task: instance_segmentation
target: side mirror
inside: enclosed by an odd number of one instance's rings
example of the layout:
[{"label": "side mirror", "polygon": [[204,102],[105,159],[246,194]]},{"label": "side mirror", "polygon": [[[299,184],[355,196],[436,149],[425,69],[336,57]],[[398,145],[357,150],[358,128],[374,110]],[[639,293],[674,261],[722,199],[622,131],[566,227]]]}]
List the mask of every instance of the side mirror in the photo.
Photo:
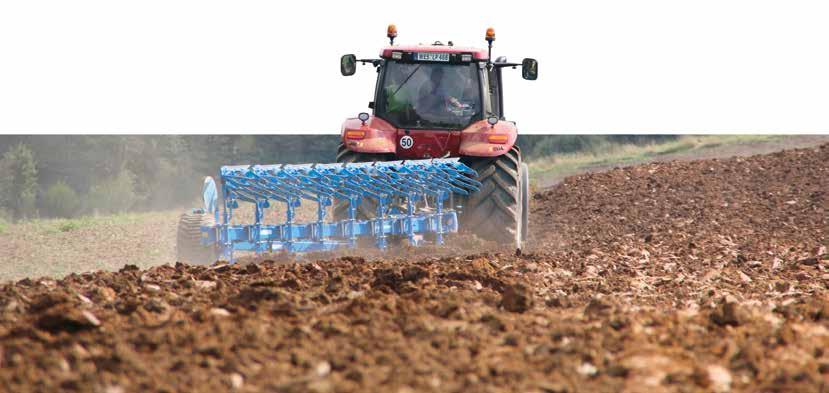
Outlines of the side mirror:
[{"label": "side mirror", "polygon": [[522,62],[522,75],[523,79],[528,80],[536,80],[538,75],[538,64],[537,60],[529,58],[525,58]]},{"label": "side mirror", "polygon": [[341,74],[344,76],[350,76],[355,74],[356,70],[356,56],[353,54],[346,54],[341,57],[341,65],[340,63]]}]

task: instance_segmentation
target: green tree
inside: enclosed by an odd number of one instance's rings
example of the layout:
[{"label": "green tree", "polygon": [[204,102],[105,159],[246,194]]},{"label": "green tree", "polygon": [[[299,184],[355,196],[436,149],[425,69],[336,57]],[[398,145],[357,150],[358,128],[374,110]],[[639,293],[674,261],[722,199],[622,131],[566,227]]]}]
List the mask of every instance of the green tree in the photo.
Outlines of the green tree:
[{"label": "green tree", "polygon": [[70,218],[78,214],[80,204],[80,200],[75,190],[63,181],[58,182],[50,186],[43,197],[42,202],[42,206],[50,216]]},{"label": "green tree", "polygon": [[31,150],[24,143],[19,143],[5,153],[0,161],[0,205],[11,211],[15,220],[34,217],[36,213],[37,181],[37,163]]},{"label": "green tree", "polygon": [[85,200],[86,206],[86,211],[94,213],[121,213],[129,211],[139,203],[140,199],[135,191],[135,175],[127,169],[122,169],[117,175],[94,186],[90,190]]}]

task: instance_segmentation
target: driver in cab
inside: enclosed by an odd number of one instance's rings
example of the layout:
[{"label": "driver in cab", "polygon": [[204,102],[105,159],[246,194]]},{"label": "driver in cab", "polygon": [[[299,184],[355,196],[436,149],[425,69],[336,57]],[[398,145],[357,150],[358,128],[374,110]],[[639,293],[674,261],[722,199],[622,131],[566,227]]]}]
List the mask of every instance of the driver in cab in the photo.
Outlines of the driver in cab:
[{"label": "driver in cab", "polygon": [[464,89],[459,89],[457,85],[453,80],[458,80],[458,78],[450,78],[445,80],[444,76],[445,70],[441,67],[437,67],[432,69],[428,79],[421,85],[418,94],[418,100],[415,106],[416,111],[420,114],[444,114],[451,108],[459,109],[463,108],[460,98],[463,94]]}]

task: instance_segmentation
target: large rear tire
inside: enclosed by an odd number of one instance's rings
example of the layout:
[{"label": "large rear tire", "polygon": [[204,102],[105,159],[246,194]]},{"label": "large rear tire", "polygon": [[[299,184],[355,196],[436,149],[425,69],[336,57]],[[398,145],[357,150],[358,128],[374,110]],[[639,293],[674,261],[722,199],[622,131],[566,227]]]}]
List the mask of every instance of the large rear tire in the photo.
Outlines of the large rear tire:
[{"label": "large rear tire", "polygon": [[529,184],[528,164],[521,162],[521,176],[520,180],[521,186],[521,209],[522,213],[521,220],[521,242],[519,249],[525,250],[528,245],[528,234],[529,198],[530,195]]},{"label": "large rear tire", "polygon": [[521,249],[525,238],[527,212],[525,213],[528,197],[524,197],[528,192],[523,190],[528,188],[528,181],[523,179],[526,175],[518,147],[513,147],[506,153],[497,157],[463,157],[461,161],[476,171],[478,175],[477,180],[482,183],[481,189],[463,200],[463,209],[461,217],[462,227],[484,239]]},{"label": "large rear tire", "polygon": [[[352,151],[347,149],[344,144],[339,144],[336,162],[339,163],[372,162],[377,161],[389,161],[394,159],[394,156],[390,154],[383,154],[361,153]],[[357,208],[357,219],[363,220],[375,217],[376,213],[377,204],[369,198],[364,198]],[[337,199],[334,204],[333,213],[334,219],[338,220],[347,219],[348,215],[349,202],[346,200],[341,200]]]},{"label": "large rear tire", "polygon": [[202,210],[194,210],[181,215],[178,225],[176,246],[177,260],[180,262],[205,265],[214,263],[218,259],[218,255],[213,246],[205,246],[201,244],[201,226],[214,226],[214,219],[212,215],[206,213]]}]

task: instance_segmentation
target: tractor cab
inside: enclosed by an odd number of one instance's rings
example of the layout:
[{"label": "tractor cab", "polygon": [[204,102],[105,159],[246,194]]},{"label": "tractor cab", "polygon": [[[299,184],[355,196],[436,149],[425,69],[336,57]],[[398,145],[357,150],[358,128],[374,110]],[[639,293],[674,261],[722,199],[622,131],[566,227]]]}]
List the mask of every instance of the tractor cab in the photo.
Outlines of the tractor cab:
[{"label": "tractor cab", "polygon": [[378,80],[374,103],[374,115],[386,120],[397,128],[443,130],[461,130],[476,121],[483,120],[486,115],[494,114],[489,97],[485,94],[488,84],[483,69],[484,63],[472,61],[472,53],[441,51],[446,47],[437,45],[390,48],[383,51],[383,63],[379,68]]},{"label": "tractor cab", "polygon": [[525,59],[522,64],[508,63],[504,57],[494,62],[490,61],[491,47],[495,32],[490,28],[487,33],[490,50],[467,47],[456,47],[450,40],[446,45],[438,41],[430,45],[393,46],[393,41],[396,36],[396,29],[392,24],[387,32],[392,44],[382,49],[379,59],[358,59],[353,55],[346,55],[341,58],[341,73],[346,76],[355,74],[357,62],[370,63],[377,68],[378,75],[374,100],[369,104],[374,116],[384,120],[396,128],[414,130],[462,130],[474,123],[493,117],[497,120],[504,120],[502,94],[501,71],[504,67],[522,66],[524,79],[537,79],[537,62],[533,59]]}]

